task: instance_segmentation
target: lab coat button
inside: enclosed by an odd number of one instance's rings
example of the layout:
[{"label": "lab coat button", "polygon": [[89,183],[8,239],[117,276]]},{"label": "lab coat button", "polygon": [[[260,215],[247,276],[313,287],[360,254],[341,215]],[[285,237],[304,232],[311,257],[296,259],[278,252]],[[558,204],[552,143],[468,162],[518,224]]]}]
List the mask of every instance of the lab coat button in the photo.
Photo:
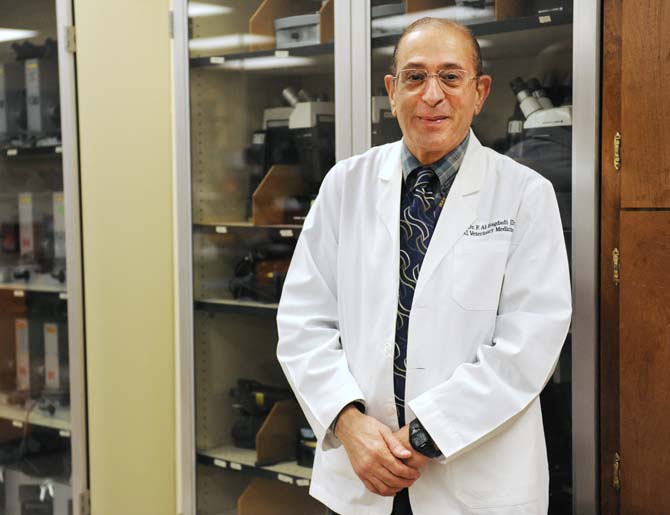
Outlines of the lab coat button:
[{"label": "lab coat button", "polygon": [[389,357],[393,357],[394,354],[395,344],[394,342],[389,342],[385,344],[384,345],[384,356],[388,358]]},{"label": "lab coat button", "polygon": [[386,416],[390,417],[396,414],[396,407],[394,403],[389,403],[384,407],[384,412]]}]

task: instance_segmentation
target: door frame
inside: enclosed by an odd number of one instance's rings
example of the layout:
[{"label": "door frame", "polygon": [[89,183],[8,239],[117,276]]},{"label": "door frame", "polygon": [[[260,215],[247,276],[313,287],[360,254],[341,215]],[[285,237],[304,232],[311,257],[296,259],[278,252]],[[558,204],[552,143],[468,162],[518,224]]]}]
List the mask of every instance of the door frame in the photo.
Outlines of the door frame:
[{"label": "door frame", "polygon": [[59,84],[62,144],[63,187],[65,209],[67,300],[70,384],[70,449],[72,462],[71,489],[74,513],[89,513],[89,502],[87,406],[84,299],[82,244],[78,132],[76,75],[75,53],[68,51],[68,27],[74,27],[74,9],[72,0],[55,0],[59,68]]},{"label": "door frame", "polygon": [[572,439],[573,469],[573,514],[580,515],[599,513],[599,432],[599,383],[598,330],[600,185],[600,81],[601,59],[601,0],[580,0],[573,2],[573,87],[572,218],[573,222],[572,247],[572,278],[573,300],[572,339]]}]

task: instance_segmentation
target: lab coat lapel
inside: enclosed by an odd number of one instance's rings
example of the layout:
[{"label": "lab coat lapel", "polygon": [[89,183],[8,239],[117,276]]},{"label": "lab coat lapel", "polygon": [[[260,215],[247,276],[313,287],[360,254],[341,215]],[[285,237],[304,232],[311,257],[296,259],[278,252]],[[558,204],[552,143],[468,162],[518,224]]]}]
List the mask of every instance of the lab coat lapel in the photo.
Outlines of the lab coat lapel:
[{"label": "lab coat lapel", "polygon": [[394,255],[399,253],[399,232],[400,198],[402,183],[401,152],[401,141],[391,144],[387,155],[381,162],[380,170],[378,171],[376,211],[378,216],[385,227],[392,242],[392,247],[394,250]]},{"label": "lab coat lapel", "polygon": [[479,193],[486,171],[487,162],[485,151],[471,130],[468,146],[463,161],[444,205],[436,226],[420,271],[413,299],[418,299],[429,278],[449,251],[470,225],[475,221],[480,197]]}]

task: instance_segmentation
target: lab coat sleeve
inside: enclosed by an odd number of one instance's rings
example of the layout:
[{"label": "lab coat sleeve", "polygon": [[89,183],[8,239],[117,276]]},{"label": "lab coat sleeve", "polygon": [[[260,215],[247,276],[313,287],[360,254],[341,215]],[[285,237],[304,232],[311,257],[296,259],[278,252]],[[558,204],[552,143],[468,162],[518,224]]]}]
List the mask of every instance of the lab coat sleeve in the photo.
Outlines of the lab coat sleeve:
[{"label": "lab coat sleeve", "polygon": [[347,360],[341,344],[338,318],[337,281],[338,233],[341,192],[342,170],[335,166],[323,181],[319,194],[306,219],[294,253],[284,285],[277,315],[278,335],[277,357],[307,419],[324,450],[341,445],[329,429],[341,409],[351,402],[359,400],[365,402],[365,398],[348,367]]},{"label": "lab coat sleeve", "polygon": [[494,332],[493,341],[477,348],[476,361],[459,365],[450,378],[413,399],[409,405],[444,455],[442,462],[447,462],[482,443],[503,430],[540,394],[554,370],[569,327],[572,308],[568,262],[556,197],[551,184],[542,178],[528,186],[518,211],[514,239],[507,259]]}]

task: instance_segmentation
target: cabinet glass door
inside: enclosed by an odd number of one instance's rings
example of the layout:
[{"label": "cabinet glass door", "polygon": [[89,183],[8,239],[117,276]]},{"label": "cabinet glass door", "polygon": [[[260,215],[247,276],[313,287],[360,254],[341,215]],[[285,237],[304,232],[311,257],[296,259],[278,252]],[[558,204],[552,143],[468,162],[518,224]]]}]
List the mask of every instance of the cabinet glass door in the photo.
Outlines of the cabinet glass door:
[{"label": "cabinet glass door", "polygon": [[[66,191],[64,184],[63,146],[61,134],[61,92],[59,86],[59,59],[56,2],[29,0],[19,2],[0,0],[0,513],[15,515],[28,513],[73,514],[70,380],[71,358],[69,349],[68,282],[66,271],[66,240],[79,235],[66,234]],[[67,207],[78,211],[77,204]]]},{"label": "cabinet glass door", "polygon": [[195,503],[199,514],[268,512],[270,502],[278,513],[322,513],[325,509],[307,495],[315,442],[276,360],[276,312],[283,281],[305,217],[325,175],[334,163],[335,145],[334,0],[254,1],[188,2],[189,32],[190,148],[192,243],[193,338],[195,423]]},{"label": "cabinet glass door", "polygon": [[[483,110],[473,121],[473,131],[482,143],[534,169],[552,182],[557,195],[569,256],[572,242],[571,204],[572,192],[572,102],[573,32],[571,0],[539,0],[524,2],[513,0],[404,0],[371,0],[371,76],[372,82],[371,145],[379,145],[402,138],[384,88],[384,76],[390,72],[395,44],[404,28],[416,20],[428,16],[449,19],[468,26],[478,39],[482,52],[484,73],[493,76],[492,90]],[[572,360],[571,337],[569,333],[556,369],[541,395],[541,401],[550,470],[550,514],[572,514],[572,387],[571,368]]]}]

